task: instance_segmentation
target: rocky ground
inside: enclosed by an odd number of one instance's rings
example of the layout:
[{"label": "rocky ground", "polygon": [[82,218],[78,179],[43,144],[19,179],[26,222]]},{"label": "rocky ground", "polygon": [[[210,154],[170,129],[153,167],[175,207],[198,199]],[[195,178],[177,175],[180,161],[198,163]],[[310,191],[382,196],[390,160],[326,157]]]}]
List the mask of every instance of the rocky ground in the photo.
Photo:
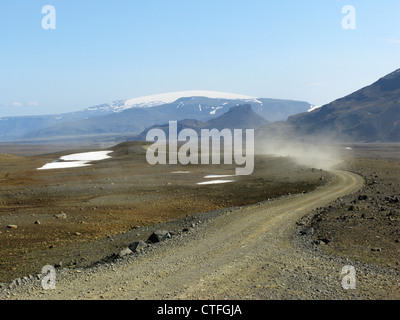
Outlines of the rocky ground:
[{"label": "rocky ground", "polygon": [[[364,158],[369,150],[363,146],[366,152],[363,158],[360,154],[349,159],[340,166],[365,178],[366,183],[364,187],[355,194],[340,198],[327,207],[319,209],[307,216],[303,222],[310,228],[314,243],[322,246],[325,251],[343,257],[355,259],[390,269],[400,271],[400,161],[395,159],[394,154],[388,159],[381,158],[385,154],[379,153],[380,158],[376,157],[376,153],[369,152],[369,158]],[[397,155],[400,159],[400,149]]]},{"label": "rocky ground", "polygon": [[[102,262],[83,269],[77,263],[70,266],[58,265],[57,290],[45,291],[40,286],[40,277],[27,277],[1,286],[0,296],[7,299],[169,299],[394,299],[400,299],[398,259],[398,221],[396,217],[398,202],[399,163],[396,159],[398,146],[384,147],[383,152],[380,146],[353,146],[354,152],[349,152],[341,168],[358,173],[354,174],[343,171],[337,171],[327,174],[320,171],[290,166],[293,174],[304,177],[314,174],[314,181],[321,185],[315,191],[285,196],[275,200],[261,202],[255,205],[228,208],[205,213],[189,215],[166,223],[137,227],[128,232],[92,242],[88,241],[78,244],[86,258],[94,248],[104,248]],[[344,290],[341,285],[341,269],[347,265],[354,266],[357,273],[357,288],[353,290]],[[133,240],[145,240],[157,229],[167,229],[160,243],[141,243],[145,248],[136,253],[138,243],[134,244]],[[286,159],[280,158],[275,165],[283,170],[275,170],[287,175]],[[262,170],[259,175],[264,176],[266,171]],[[85,249],[84,243],[92,245]],[[274,182],[282,181],[282,176]],[[244,193],[238,189],[236,194]]]},{"label": "rocky ground", "polygon": [[[84,151],[78,150],[32,157],[1,155],[0,173],[0,282],[5,282],[31,274],[39,273],[44,265],[75,268],[89,266],[120,250],[136,239],[146,240],[155,228],[165,228],[176,233],[191,225],[193,214],[203,212],[200,221],[215,214],[214,210],[251,204],[271,198],[308,191],[325,182],[327,175],[321,171],[295,165],[289,158],[256,157],[256,170],[252,176],[236,178],[233,184],[198,186],[197,182],[205,181],[204,176],[210,174],[233,174],[234,166],[149,166],[145,160],[145,150],[142,143],[130,143],[114,148],[113,158],[102,161],[90,167],[41,171],[35,169],[65,154]],[[174,174],[182,170],[191,172],[188,174]]]},{"label": "rocky ground", "polygon": [[[119,253],[120,258],[88,268],[72,270],[68,268],[57,270],[56,287],[51,290],[43,290],[40,279],[20,279],[0,288],[0,298],[7,299],[156,299],[164,300],[173,299],[233,299],[237,300],[248,299],[396,299],[400,297],[399,283],[400,273],[354,260],[325,253],[298,232],[297,220],[317,207],[330,203],[336,199],[358,191],[364,184],[362,177],[348,172],[334,171],[333,180],[312,192],[284,197],[250,206],[227,210],[221,214],[196,225],[191,230],[173,235],[160,231],[150,238],[161,237],[161,242],[150,244],[139,253],[131,253],[128,248]],[[354,289],[343,288],[343,267],[351,265],[356,271],[356,280]]]}]

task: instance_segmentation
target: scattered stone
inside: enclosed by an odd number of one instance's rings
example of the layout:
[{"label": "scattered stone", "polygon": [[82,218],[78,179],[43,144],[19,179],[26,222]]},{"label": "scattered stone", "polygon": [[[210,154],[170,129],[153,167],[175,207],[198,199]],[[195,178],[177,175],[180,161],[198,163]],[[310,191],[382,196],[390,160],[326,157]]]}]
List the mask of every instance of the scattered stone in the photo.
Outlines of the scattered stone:
[{"label": "scattered stone", "polygon": [[300,234],[303,235],[313,235],[314,233],[314,228],[312,227],[308,227],[310,228],[307,228],[301,231]]},{"label": "scattered stone", "polygon": [[40,221],[37,220],[33,223],[36,225],[40,225],[41,224]]},{"label": "scattered stone", "polygon": [[17,229],[17,225],[8,225],[7,228],[10,229]]},{"label": "scattered stone", "polygon": [[75,236],[82,236],[82,234],[78,232],[74,233]]},{"label": "scattered stone", "polygon": [[353,211],[354,207],[353,205],[348,204],[344,206],[343,209],[344,209],[348,211]]},{"label": "scattered stone", "polygon": [[67,219],[67,215],[63,212],[62,212],[59,214],[54,215],[54,217],[61,220],[65,220]]},{"label": "scattered stone", "polygon": [[359,210],[358,206],[351,205],[349,206],[348,206],[347,210],[350,211],[358,211]]},{"label": "scattered stone", "polygon": [[141,240],[137,241],[136,241],[129,245],[129,249],[134,252],[138,252],[147,247],[148,245],[147,243]]},{"label": "scattered stone", "polygon": [[380,252],[383,250],[380,248],[372,248],[371,251],[376,252]]},{"label": "scattered stone", "polygon": [[153,243],[157,243],[165,240],[171,238],[171,236],[169,232],[165,230],[156,230],[148,239],[149,242]]},{"label": "scattered stone", "polygon": [[119,257],[123,257],[129,255],[131,255],[133,252],[128,248],[121,250],[118,255]]},{"label": "scattered stone", "polygon": [[325,239],[320,239],[318,240],[322,243],[320,244],[326,244],[326,245],[330,243],[332,241],[328,239],[323,238]]},{"label": "scattered stone", "polygon": [[318,245],[326,245],[330,243],[331,241],[332,240],[324,239],[319,239],[314,241],[313,240],[313,244]]},{"label": "scattered stone", "polygon": [[399,203],[399,201],[400,201],[398,197],[385,197],[385,200],[389,202],[390,203]]}]

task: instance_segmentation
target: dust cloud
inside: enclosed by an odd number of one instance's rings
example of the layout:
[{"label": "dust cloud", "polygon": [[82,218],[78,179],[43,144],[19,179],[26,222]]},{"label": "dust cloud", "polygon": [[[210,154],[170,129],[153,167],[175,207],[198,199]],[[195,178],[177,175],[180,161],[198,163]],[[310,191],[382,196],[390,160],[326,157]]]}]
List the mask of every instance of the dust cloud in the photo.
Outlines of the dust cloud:
[{"label": "dust cloud", "polygon": [[299,140],[292,139],[288,140],[275,139],[272,141],[259,140],[257,144],[257,153],[271,155],[281,157],[288,157],[293,159],[297,164],[313,168],[327,170],[333,170],[342,162],[343,156],[340,145],[328,139],[308,140],[303,139]]}]

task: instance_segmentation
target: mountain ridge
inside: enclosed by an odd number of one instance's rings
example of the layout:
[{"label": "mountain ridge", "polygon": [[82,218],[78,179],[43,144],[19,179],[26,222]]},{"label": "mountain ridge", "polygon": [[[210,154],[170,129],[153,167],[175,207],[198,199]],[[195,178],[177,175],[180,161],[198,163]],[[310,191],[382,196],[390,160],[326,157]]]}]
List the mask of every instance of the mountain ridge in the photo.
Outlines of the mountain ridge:
[{"label": "mountain ridge", "polygon": [[295,115],[289,117],[286,123],[277,123],[260,129],[259,135],[272,137],[280,136],[284,139],[295,136],[324,136],[338,141],[359,142],[367,143],[372,142],[400,142],[400,68],[381,78],[375,82],[348,95],[323,106],[308,113],[303,113]]},{"label": "mountain ridge", "polygon": [[[0,141],[8,141],[17,140],[21,141],[65,139],[81,138],[85,136],[102,135],[124,136],[139,134],[145,129],[154,125],[165,123],[171,120],[180,120],[192,118],[203,121],[207,121],[222,114],[234,106],[249,102],[256,113],[270,121],[284,120],[291,115],[309,110],[311,105],[307,102],[288,100],[257,98],[241,95],[216,92],[192,91],[185,91],[167,94],[151,96],[126,100],[119,100],[113,103],[90,107],[82,111],[67,114],[29,117],[0,118]],[[186,97],[181,97],[171,103],[157,105],[182,95],[195,94],[207,94],[212,97],[220,98],[210,98],[198,96]],[[142,105],[132,104],[132,101],[139,104],[145,102],[149,104],[149,108]],[[230,100],[225,98],[242,98],[238,100]]]},{"label": "mountain ridge", "polygon": [[257,101],[258,98],[244,95],[222,92],[210,91],[192,90],[190,91],[184,91],[172,92],[160,94],[145,96],[123,100],[119,100],[112,102],[108,104],[104,104],[97,106],[89,107],[87,110],[93,111],[99,108],[104,110],[108,110],[114,112],[121,112],[128,109],[135,108],[142,108],[155,107],[163,105],[172,103],[180,99],[197,97],[202,97],[211,99],[232,100],[238,100],[258,102]]}]

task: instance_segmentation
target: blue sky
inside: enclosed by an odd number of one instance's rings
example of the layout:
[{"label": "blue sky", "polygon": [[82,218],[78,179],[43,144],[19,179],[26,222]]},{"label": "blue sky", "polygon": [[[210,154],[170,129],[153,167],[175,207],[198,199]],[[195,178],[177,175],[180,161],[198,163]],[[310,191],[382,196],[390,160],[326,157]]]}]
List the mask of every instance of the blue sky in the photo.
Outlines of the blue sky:
[{"label": "blue sky", "polygon": [[[260,97],[301,100],[320,105],[341,97],[369,84],[400,67],[400,0],[306,0],[302,1],[234,0],[96,0],[74,1],[2,0],[0,4],[0,116],[50,114],[80,110],[90,106],[117,100],[173,91],[194,90],[223,91]],[[49,4],[56,8],[56,30],[42,30],[42,7]],[[356,30],[342,29],[342,8],[346,5],[353,5],[356,10]]]}]

